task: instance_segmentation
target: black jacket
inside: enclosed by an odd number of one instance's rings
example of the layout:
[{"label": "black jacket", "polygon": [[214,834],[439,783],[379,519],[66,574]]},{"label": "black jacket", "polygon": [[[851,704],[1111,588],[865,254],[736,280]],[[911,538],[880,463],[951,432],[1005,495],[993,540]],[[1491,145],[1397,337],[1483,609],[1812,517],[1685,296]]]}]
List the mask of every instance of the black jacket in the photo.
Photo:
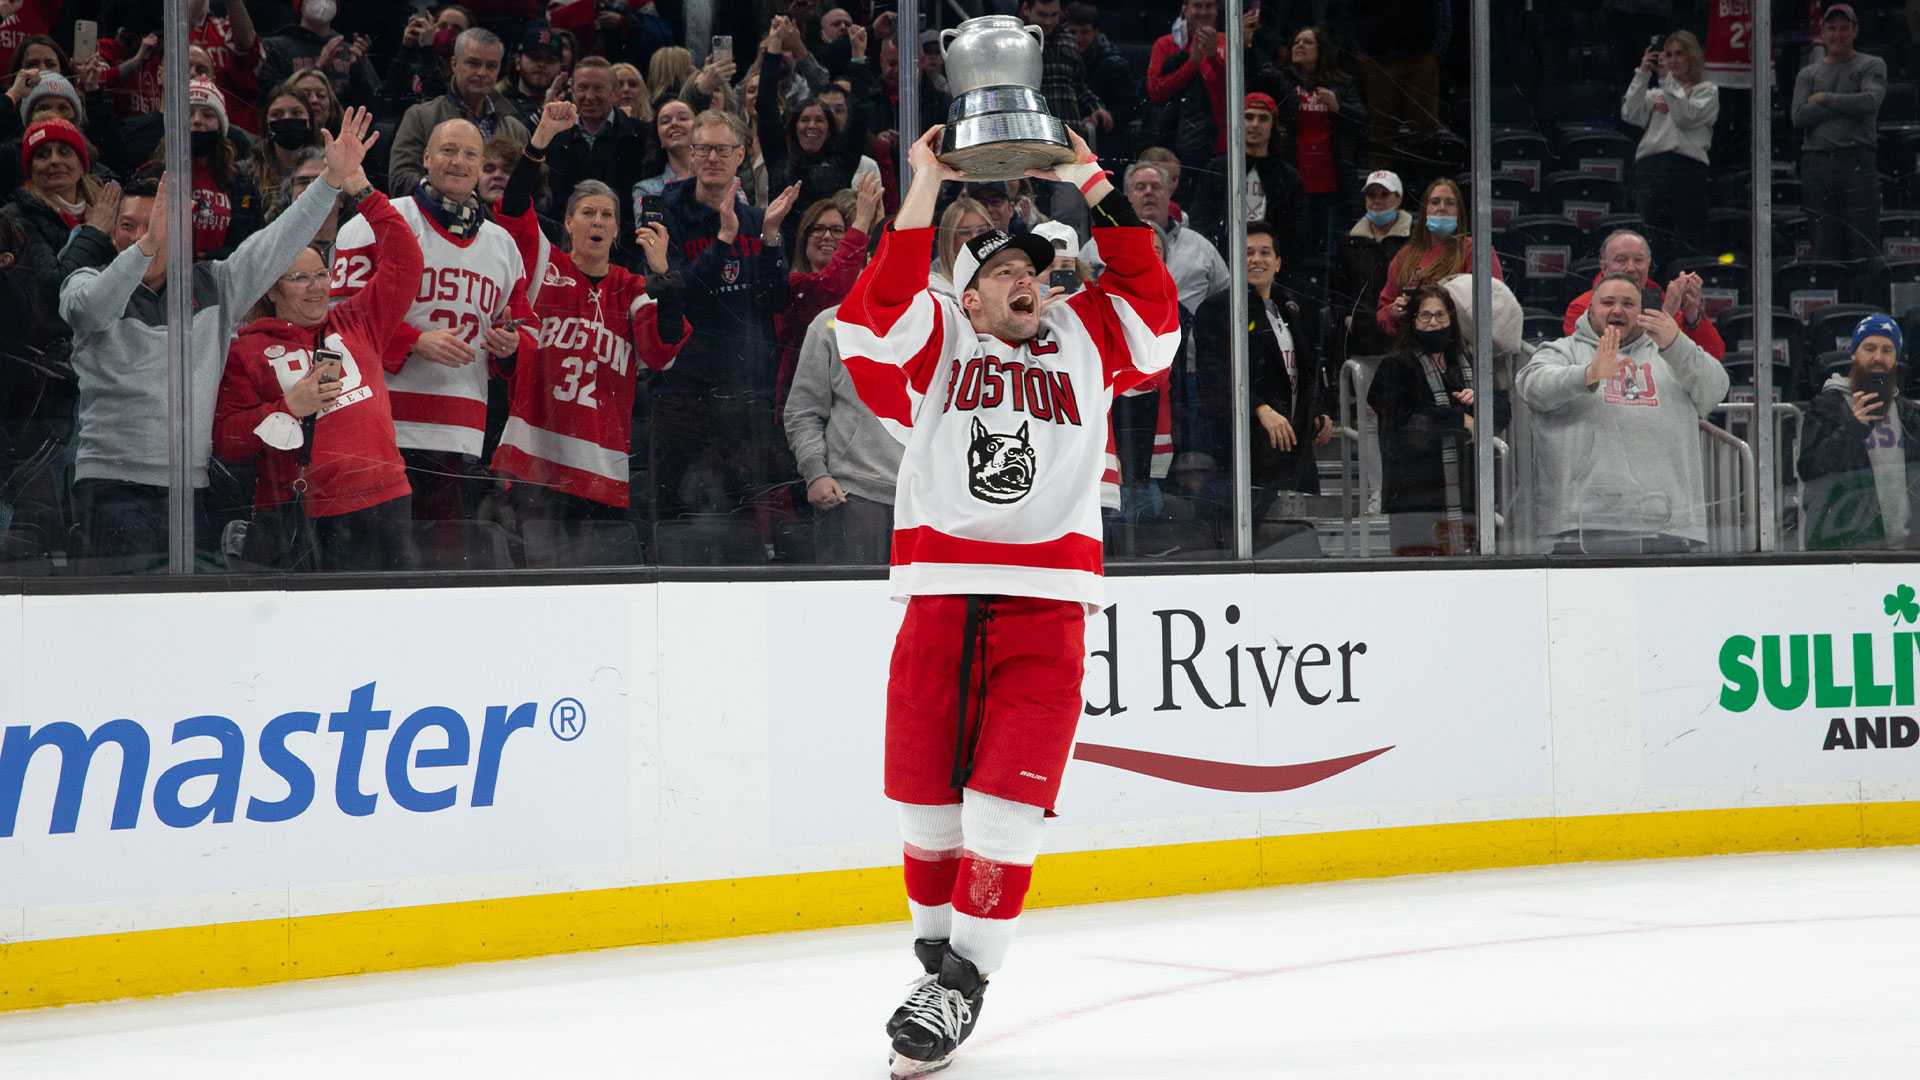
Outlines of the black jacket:
[{"label": "black jacket", "polygon": [[[1263,301],[1250,286],[1248,293],[1248,353],[1250,380],[1251,474],[1254,487],[1319,494],[1319,484],[1314,443],[1318,417],[1330,412],[1323,403],[1324,383],[1317,346],[1320,311],[1304,299],[1280,299],[1283,316],[1294,343],[1295,368],[1300,384],[1296,393]],[[1231,423],[1225,422],[1235,408],[1230,363],[1230,293],[1223,293],[1204,302],[1192,320],[1196,337],[1196,386],[1200,411],[1223,422],[1210,426],[1216,446],[1189,445],[1182,439],[1177,444],[1181,450],[1204,450],[1221,462],[1231,461]],[[1255,413],[1264,404],[1286,416],[1298,437],[1293,451],[1273,450]]]},{"label": "black jacket", "polygon": [[1124,132],[1130,122],[1140,115],[1145,102],[1145,87],[1143,75],[1134,71],[1130,63],[1105,34],[1097,34],[1093,44],[1082,56],[1088,84],[1114,118],[1116,133]]},{"label": "black jacket", "polygon": [[[756,99],[756,127],[768,175],[768,198],[772,198],[792,183],[799,182],[802,188],[784,229],[788,242],[792,242],[800,216],[813,202],[853,186],[853,178],[864,152],[866,137],[866,111],[849,106],[847,128],[831,135],[818,153],[808,155],[789,145],[779,94],[762,92]],[[782,56],[769,53],[762,56],[761,87],[778,87],[788,80],[789,68]]]},{"label": "black jacket", "polygon": [[[1276,151],[1265,157],[1248,159],[1264,190],[1266,212],[1261,220],[1275,228],[1276,245],[1284,270],[1297,266],[1302,255],[1303,239],[1299,231],[1300,209],[1305,197],[1301,178],[1288,159]],[[1223,253],[1229,251],[1226,207],[1228,166],[1227,155],[1215,155],[1208,163],[1205,174],[1208,181],[1197,186],[1190,222]]]},{"label": "black jacket", "polygon": [[[1808,406],[1799,461],[1799,472],[1806,486],[1803,498],[1804,527],[1808,549],[1840,549],[1883,546],[1887,533],[1866,444],[1873,432],[1852,415],[1849,388],[1830,380]],[[1894,400],[1902,433],[1909,498],[1908,547],[1920,546],[1920,485],[1920,404],[1899,395]]]},{"label": "black jacket", "polygon": [[[28,267],[52,290],[51,295],[57,298],[58,287],[73,270],[96,264],[93,255],[96,249],[85,244],[70,244],[69,240],[81,234],[99,237],[103,234],[84,226],[77,231],[68,227],[59,213],[24,188],[19,188],[3,210],[21,225],[27,236],[27,251],[18,262]],[[113,255],[110,246],[105,259],[109,262]]]},{"label": "black jacket", "polygon": [[[1382,470],[1382,508],[1386,513],[1445,510],[1445,482],[1441,451],[1449,441],[1457,447],[1460,461],[1459,476],[1462,509],[1471,517],[1475,503],[1475,450],[1464,420],[1472,411],[1455,403],[1435,405],[1418,354],[1397,350],[1384,358],[1369,388],[1368,403],[1377,413]],[[1463,352],[1459,362],[1448,367],[1442,377],[1449,392],[1466,388],[1462,369],[1473,361]],[[1503,426],[1510,415],[1510,400],[1497,394],[1494,404],[1495,427]]]},{"label": "black jacket", "polygon": [[696,394],[757,394],[772,399],[777,363],[773,314],[784,309],[790,299],[786,247],[764,245],[761,240],[765,212],[741,200],[736,207],[740,229],[731,245],[718,244],[719,214],[696,199],[697,177],[670,184],[664,191],[664,216],[670,239],[669,273],[679,275],[677,283],[683,290],[686,317],[692,332],[674,364],[659,380],[657,392]]},{"label": "black jacket", "polygon": [[1386,282],[1389,265],[1410,238],[1411,217],[1396,222],[1393,230],[1384,240],[1376,240],[1362,218],[1338,243],[1330,285],[1330,305],[1335,312],[1334,361],[1338,364],[1353,356],[1378,356],[1389,352],[1393,344],[1380,329],[1375,319],[1378,297]]},{"label": "black jacket", "polygon": [[650,124],[634,120],[615,108],[597,138],[589,141],[578,126],[560,134],[548,146],[546,156],[551,203],[548,210],[554,218],[564,218],[565,203],[579,181],[591,179],[603,182],[612,188],[621,221],[615,247],[615,259],[630,265],[637,250],[632,239],[635,229],[632,192],[637,183],[646,177],[645,167],[654,137]]}]

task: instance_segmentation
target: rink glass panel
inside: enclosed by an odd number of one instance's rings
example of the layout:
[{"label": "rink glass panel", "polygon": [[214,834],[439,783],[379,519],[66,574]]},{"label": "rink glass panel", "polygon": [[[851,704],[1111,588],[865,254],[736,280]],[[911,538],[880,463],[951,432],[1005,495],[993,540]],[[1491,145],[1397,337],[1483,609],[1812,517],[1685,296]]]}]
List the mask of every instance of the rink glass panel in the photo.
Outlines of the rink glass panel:
[{"label": "rink glass panel", "polygon": [[[1849,316],[1872,307],[1904,318],[1920,300],[1920,231],[1905,219],[1920,214],[1920,113],[1899,20],[1865,11],[1856,47],[1888,62],[1888,87],[1876,118],[1873,168],[1878,231],[1842,253],[1821,252],[1808,203],[1809,163],[1792,108],[1794,75],[1817,56],[1818,26],[1796,17],[1767,28],[1763,11],[1728,21],[1717,5],[1693,5],[1669,19],[1645,21],[1579,10],[1507,7],[1456,3],[1448,36],[1430,60],[1368,48],[1378,27],[1362,4],[1265,4],[1249,43],[1258,64],[1279,58],[1311,13],[1327,30],[1331,54],[1371,114],[1358,150],[1346,152],[1329,232],[1336,243],[1361,219],[1363,171],[1383,166],[1399,173],[1408,211],[1434,176],[1457,177],[1465,193],[1460,220],[1471,231],[1480,193],[1488,195],[1494,249],[1523,314],[1522,347],[1477,364],[1503,396],[1532,347],[1558,336],[1567,300],[1589,286],[1607,230],[1640,225],[1653,246],[1653,277],[1662,287],[1683,269],[1703,276],[1706,306],[1725,342],[1729,392],[1705,418],[1697,449],[1706,501],[1707,554],[1865,549],[1841,525],[1809,519],[1810,485],[1798,468],[1809,405],[1832,371],[1845,371]],[[1185,342],[1174,376],[1241,357],[1246,381],[1228,375],[1226,400],[1172,387],[1174,447],[1161,475],[1121,484],[1121,508],[1109,514],[1105,538],[1114,562],[1165,566],[1250,552],[1257,560],[1376,558],[1393,550],[1390,515],[1377,503],[1379,435],[1342,332],[1376,300],[1336,286],[1337,250],[1289,259],[1281,279],[1318,306],[1319,397],[1336,435],[1314,455],[1318,493],[1287,490],[1256,501],[1251,443],[1264,437],[1250,397],[1246,336],[1224,326],[1229,356],[1201,356]],[[48,307],[26,309],[27,348],[8,350],[5,485],[0,487],[0,574],[26,576],[248,571],[237,523],[251,524],[254,479],[246,465],[212,458],[203,490],[139,539],[106,552],[81,523],[100,519],[74,483],[79,381],[56,360],[63,329]],[[669,522],[661,518],[650,457],[656,437],[647,393],[637,394],[631,471],[633,506],[591,530],[597,536],[539,564],[557,568],[688,564],[721,568],[820,564],[803,487],[786,468],[751,469],[718,488],[726,505]],[[1646,43],[1675,29],[1691,30],[1712,52],[1736,38],[1759,42],[1765,121],[1755,130],[1752,91],[1724,78],[1711,139],[1708,213],[1682,237],[1646,217],[1637,194],[1640,129],[1621,120],[1620,105]],[[1462,455],[1476,487],[1495,491],[1491,548],[1503,557],[1551,554],[1536,526],[1537,463],[1522,416],[1497,424],[1498,453]],[[488,510],[475,520],[438,526],[430,570],[533,566],[508,515]],[[1143,75],[1151,49],[1178,12],[1162,3],[1140,13],[1101,10],[1101,31]],[[1156,115],[1143,101],[1099,142],[1117,169],[1160,136]],[[1184,167],[1177,200],[1190,215],[1228,182],[1207,164]],[[1224,235],[1218,242],[1235,290],[1245,289],[1245,251]],[[1488,99],[1477,110],[1471,88],[1476,44],[1490,68]],[[205,433],[185,430],[169,441],[169,475],[191,472],[174,460]],[[1264,89],[1260,70],[1232,54],[1247,90]],[[954,21],[951,10],[912,4],[937,28]],[[1487,43],[1471,34],[1476,13],[1491,27]],[[1487,143],[1488,169],[1477,172],[1472,148]],[[1311,230],[1318,209],[1303,204],[1298,225]],[[1243,12],[1238,0],[1222,5],[1221,23]],[[189,239],[176,234],[169,244],[182,259]],[[1490,48],[1490,42],[1534,42],[1530,48]],[[1570,237],[1552,219],[1577,224]],[[1764,290],[1768,317],[1754,311]]]}]

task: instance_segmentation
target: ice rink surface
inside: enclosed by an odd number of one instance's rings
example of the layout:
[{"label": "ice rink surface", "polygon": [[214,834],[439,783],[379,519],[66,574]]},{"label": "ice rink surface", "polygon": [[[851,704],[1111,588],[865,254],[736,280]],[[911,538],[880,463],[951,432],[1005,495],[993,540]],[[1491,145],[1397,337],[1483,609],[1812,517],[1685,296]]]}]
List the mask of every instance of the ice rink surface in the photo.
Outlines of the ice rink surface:
[{"label": "ice rink surface", "polygon": [[[1920,1077],[1920,848],[1563,866],[1270,889],[1033,912],[987,999],[979,1029],[945,1077],[961,1078],[1522,1077]],[[318,981],[0,1017],[0,1078],[152,1077],[884,1077],[884,1021],[915,971],[904,924]]]}]

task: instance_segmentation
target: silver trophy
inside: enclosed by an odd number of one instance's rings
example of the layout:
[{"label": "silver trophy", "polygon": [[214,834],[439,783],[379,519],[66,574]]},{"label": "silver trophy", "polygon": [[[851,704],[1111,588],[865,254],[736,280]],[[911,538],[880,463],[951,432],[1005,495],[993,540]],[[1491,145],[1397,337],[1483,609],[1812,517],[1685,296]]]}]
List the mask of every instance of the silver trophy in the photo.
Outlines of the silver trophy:
[{"label": "silver trophy", "polygon": [[1013,16],[995,15],[968,19],[940,36],[949,91],[953,96],[939,154],[940,160],[973,180],[990,181],[1020,178],[1030,169],[1045,169],[1072,160],[1074,155],[1065,125],[1050,113],[1040,87],[1042,79],[1042,30]]}]

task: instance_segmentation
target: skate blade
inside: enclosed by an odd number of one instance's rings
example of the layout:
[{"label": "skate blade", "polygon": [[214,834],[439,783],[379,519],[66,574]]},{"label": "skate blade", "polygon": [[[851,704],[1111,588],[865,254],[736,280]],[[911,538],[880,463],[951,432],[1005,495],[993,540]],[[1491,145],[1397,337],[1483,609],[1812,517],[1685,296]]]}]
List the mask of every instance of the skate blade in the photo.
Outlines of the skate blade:
[{"label": "skate blade", "polygon": [[920,1061],[895,1054],[890,1054],[890,1080],[911,1080],[911,1078],[924,1076],[944,1070],[952,1064],[952,1055],[933,1061]]}]

